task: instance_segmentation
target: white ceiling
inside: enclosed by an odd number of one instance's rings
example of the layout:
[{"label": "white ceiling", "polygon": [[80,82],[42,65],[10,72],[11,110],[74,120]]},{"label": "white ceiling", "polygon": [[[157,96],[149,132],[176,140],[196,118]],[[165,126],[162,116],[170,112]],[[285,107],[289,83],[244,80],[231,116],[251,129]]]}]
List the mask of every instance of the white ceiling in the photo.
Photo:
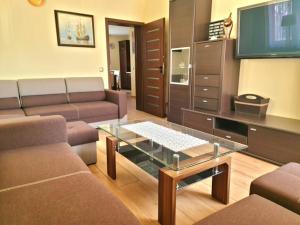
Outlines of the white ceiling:
[{"label": "white ceiling", "polygon": [[129,33],[132,28],[130,27],[119,26],[113,25],[109,25],[109,35],[115,35],[119,36],[124,35],[129,35]]}]

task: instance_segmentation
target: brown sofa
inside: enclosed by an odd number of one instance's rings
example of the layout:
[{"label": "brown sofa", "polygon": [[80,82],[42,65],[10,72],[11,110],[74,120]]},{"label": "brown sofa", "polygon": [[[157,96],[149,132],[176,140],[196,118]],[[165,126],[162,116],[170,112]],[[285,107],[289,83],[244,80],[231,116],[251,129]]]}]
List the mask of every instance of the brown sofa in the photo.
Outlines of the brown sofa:
[{"label": "brown sofa", "polygon": [[19,92],[22,104],[22,108],[27,116],[38,115],[44,116],[53,115],[60,115],[66,118],[67,121],[76,121],[81,120],[89,123],[122,118],[127,114],[127,97],[125,92],[113,91],[104,89],[103,81],[101,77],[87,77],[83,78],[73,78],[29,79],[18,80]]},{"label": "brown sofa", "polygon": [[250,188],[250,194],[256,194],[268,199],[296,213],[300,214],[300,164],[296,163],[290,163],[283,166],[272,172],[262,176],[253,181]]},{"label": "brown sofa", "polygon": [[69,144],[67,144],[67,135],[66,122],[64,118],[60,116],[20,118],[0,121],[0,224],[4,224],[15,225],[19,224],[26,225],[75,224],[132,225],[140,224],[132,213],[92,175],[86,166],[77,155],[72,152]]},{"label": "brown sofa", "polygon": [[19,98],[19,94],[18,90],[17,81],[13,80],[3,80],[1,81],[0,82],[0,119],[11,118],[20,117],[24,117],[25,115],[24,111],[21,108],[21,106]]},{"label": "brown sofa", "polygon": [[69,122],[68,129],[69,144],[72,146],[72,150],[78,154],[83,159],[86,164],[91,164],[97,162],[96,149],[96,142],[98,139],[97,131],[85,123],[91,123],[115,119],[121,119],[127,115],[127,97],[125,92],[114,91],[110,90],[104,90],[103,81],[101,77],[86,77],[84,78],[65,78],[37,79],[5,80],[0,81],[0,119],[12,118],[30,116],[38,116],[61,115]]},{"label": "brown sofa", "polygon": [[73,122],[67,122],[67,130],[68,142],[74,152],[88,165],[93,164],[97,162],[97,143],[96,143],[99,139],[99,137],[98,130],[92,127],[86,123],[82,121],[77,121]]},{"label": "brown sofa", "polygon": [[272,202],[257,195],[252,195],[218,212],[210,216],[195,224],[196,225],[300,225],[300,216]]}]

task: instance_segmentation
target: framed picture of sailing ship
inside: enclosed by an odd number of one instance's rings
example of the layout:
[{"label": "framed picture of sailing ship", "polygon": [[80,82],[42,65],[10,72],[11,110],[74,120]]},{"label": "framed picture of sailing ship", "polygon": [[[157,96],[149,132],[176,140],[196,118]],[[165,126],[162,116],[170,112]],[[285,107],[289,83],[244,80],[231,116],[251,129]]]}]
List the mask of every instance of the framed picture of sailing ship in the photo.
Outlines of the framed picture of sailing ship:
[{"label": "framed picture of sailing ship", "polygon": [[82,14],[78,13],[55,10],[55,19],[57,36],[58,46],[81,47],[86,47],[95,48],[94,24],[94,20],[92,15]]}]

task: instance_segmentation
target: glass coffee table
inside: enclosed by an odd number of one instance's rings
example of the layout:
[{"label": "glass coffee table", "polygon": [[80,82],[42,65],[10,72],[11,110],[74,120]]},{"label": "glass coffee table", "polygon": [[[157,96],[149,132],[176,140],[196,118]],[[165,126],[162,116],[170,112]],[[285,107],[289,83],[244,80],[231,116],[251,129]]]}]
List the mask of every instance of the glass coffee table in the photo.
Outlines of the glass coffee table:
[{"label": "glass coffee table", "polygon": [[247,146],[192,129],[165,121],[159,120],[148,120],[146,121],[134,121],[112,124],[104,124],[97,127],[110,135],[106,137],[107,161],[107,173],[112,179],[116,179],[116,152],[118,152],[147,172],[158,179],[159,186],[158,191],[159,200],[158,209],[159,222],[163,225],[175,225],[176,199],[176,191],[188,185],[212,176],[212,197],[225,204],[229,204],[230,174],[231,161],[230,154],[239,151],[245,150]]}]

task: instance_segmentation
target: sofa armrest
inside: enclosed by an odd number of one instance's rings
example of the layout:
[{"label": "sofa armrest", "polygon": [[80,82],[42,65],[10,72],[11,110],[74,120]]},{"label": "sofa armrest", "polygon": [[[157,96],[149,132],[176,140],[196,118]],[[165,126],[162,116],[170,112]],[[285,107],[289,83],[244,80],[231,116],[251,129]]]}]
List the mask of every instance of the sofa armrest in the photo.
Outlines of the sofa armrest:
[{"label": "sofa armrest", "polygon": [[65,119],[61,116],[52,116],[42,117],[36,116],[38,117],[31,117],[6,120],[5,119],[0,121],[0,150],[8,149],[12,149],[33,146],[44,145],[48,144],[57,143],[67,142],[67,134],[66,123]]},{"label": "sofa armrest", "polygon": [[119,107],[119,117],[120,119],[127,115],[127,93],[123,91],[105,90],[106,96],[106,100],[113,103],[117,104]]}]

